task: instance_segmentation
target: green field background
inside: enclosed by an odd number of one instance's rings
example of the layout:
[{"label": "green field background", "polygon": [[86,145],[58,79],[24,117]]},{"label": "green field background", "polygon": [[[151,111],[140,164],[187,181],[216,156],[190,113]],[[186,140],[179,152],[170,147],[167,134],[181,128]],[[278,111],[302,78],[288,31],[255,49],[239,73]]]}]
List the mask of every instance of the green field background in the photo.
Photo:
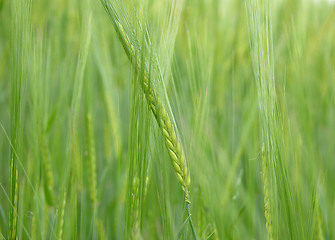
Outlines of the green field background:
[{"label": "green field background", "polygon": [[325,1],[291,0],[8,0],[0,0],[0,239],[255,239],[335,239],[335,4]]}]

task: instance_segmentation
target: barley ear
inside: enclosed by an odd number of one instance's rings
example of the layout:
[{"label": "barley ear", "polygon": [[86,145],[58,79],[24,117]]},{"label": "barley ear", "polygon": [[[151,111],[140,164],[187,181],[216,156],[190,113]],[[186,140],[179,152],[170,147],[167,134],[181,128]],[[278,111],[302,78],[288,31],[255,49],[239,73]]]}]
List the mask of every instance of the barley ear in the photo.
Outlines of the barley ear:
[{"label": "barley ear", "polygon": [[[175,126],[173,125],[164,105],[160,99],[153,85],[149,80],[149,72],[145,63],[143,63],[137,54],[136,49],[130,39],[119,20],[114,7],[108,0],[101,0],[101,1],[111,20],[115,30],[119,38],[136,74],[140,72],[143,74],[143,79],[141,83],[141,86],[148,104],[161,130],[164,137],[164,141],[166,146],[179,183],[180,183],[185,195],[185,200],[187,213],[191,227],[192,232],[195,239],[199,239],[197,235],[192,222],[189,204],[190,204],[189,189],[191,182],[186,160],[180,140],[176,132]],[[134,40],[138,42],[135,35]]]},{"label": "barley ear", "polygon": [[87,144],[88,160],[88,164],[89,184],[89,193],[93,208],[94,209],[96,208],[97,200],[97,190],[96,169],[96,157],[95,148],[94,133],[92,121],[92,117],[90,113],[88,113],[87,116]]},{"label": "barley ear", "polygon": [[[177,178],[180,183],[185,194],[185,201],[190,203],[189,192],[190,181],[191,183],[190,177],[187,166],[186,159],[182,150],[182,146],[180,141],[177,135],[174,127],[166,111],[166,109],[159,97],[154,87],[149,80],[148,70],[145,67],[143,77],[143,81],[141,85],[145,95],[147,101],[163,134],[165,143],[176,174]],[[126,34],[122,26],[119,22],[116,22],[115,25],[119,36],[123,45],[126,49],[126,52],[136,72],[140,72],[142,66],[140,58],[136,54],[133,45],[130,43],[129,38]]]},{"label": "barley ear", "polygon": [[53,206],[54,204],[54,195],[53,191],[54,185],[54,181],[52,169],[50,160],[49,158],[47,145],[45,137],[43,131],[41,133],[41,143],[42,159],[42,163],[44,175],[44,191],[46,199],[47,202],[49,206]]},{"label": "barley ear", "polygon": [[66,193],[66,189],[65,189],[61,200],[60,203],[61,205],[59,210],[58,219],[57,239],[60,240],[62,239],[63,233],[64,220],[66,204],[66,198],[67,194]]}]

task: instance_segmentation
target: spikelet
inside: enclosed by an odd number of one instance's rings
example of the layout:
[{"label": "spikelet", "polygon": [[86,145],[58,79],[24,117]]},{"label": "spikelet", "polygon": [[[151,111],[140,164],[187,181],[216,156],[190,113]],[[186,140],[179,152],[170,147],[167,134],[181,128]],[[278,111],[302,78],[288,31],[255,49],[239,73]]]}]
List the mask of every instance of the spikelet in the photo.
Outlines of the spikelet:
[{"label": "spikelet", "polygon": [[44,189],[46,200],[49,206],[53,206],[54,204],[54,196],[53,191],[54,185],[54,181],[51,164],[48,154],[47,146],[43,131],[41,133],[41,141],[42,161],[44,177]]},{"label": "spikelet", "polygon": [[64,218],[65,214],[66,200],[66,189],[65,189],[63,194],[62,199],[60,203],[61,204],[58,217],[58,221],[57,238],[59,240],[61,240],[63,235]]},{"label": "spikelet", "polygon": [[92,205],[94,209],[97,203],[97,190],[96,169],[96,162],[94,134],[92,121],[92,117],[90,113],[88,113],[87,116],[87,132],[88,162],[89,185],[89,192]]},{"label": "spikelet", "polygon": [[268,179],[267,166],[265,148],[263,144],[262,151],[262,178],[263,182],[264,200],[264,207],[265,211],[266,227],[267,231],[269,240],[273,240],[272,217],[271,219],[271,206],[270,201],[269,184]]}]

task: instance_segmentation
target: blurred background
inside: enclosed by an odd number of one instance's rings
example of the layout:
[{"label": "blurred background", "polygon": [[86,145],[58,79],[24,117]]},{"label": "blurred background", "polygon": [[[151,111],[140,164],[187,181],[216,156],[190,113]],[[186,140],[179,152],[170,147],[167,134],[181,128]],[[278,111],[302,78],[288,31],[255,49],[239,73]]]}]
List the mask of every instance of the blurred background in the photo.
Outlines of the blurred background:
[{"label": "blurred background", "polygon": [[193,239],[185,208],[184,193],[176,176],[162,132],[150,108],[140,83],[143,75],[133,67],[124,50],[115,27],[115,16],[148,73],[149,79],[171,118],[185,154],[191,178],[190,194],[192,219],[199,239],[335,239],[335,209],[335,147],[334,143],[335,123],[335,1],[297,0],[135,0],[129,1],[111,0],[115,15],[108,13],[99,0],[70,1],[62,0],[0,0],[0,239]]}]

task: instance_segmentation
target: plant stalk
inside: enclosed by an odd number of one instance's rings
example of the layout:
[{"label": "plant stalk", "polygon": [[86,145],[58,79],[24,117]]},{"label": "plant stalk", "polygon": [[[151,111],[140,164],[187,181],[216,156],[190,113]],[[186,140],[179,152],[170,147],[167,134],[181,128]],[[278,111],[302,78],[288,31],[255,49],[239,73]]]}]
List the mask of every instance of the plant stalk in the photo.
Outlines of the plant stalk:
[{"label": "plant stalk", "polygon": [[191,228],[194,239],[197,240],[199,239],[195,230],[191,216],[190,207],[190,202],[188,201],[186,201],[186,205],[187,215],[188,216]]}]

